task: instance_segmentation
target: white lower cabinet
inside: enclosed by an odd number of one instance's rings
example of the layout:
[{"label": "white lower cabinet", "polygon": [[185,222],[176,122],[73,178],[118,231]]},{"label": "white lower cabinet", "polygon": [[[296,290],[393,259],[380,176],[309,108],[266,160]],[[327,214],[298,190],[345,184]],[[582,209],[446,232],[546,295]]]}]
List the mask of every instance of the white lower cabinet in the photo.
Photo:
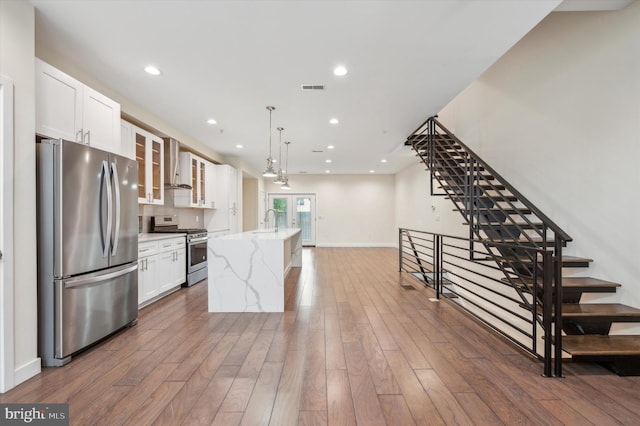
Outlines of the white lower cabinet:
[{"label": "white lower cabinet", "polygon": [[156,241],[153,242],[139,243],[138,248],[138,304],[141,305],[146,301],[151,299],[156,295],[156,291],[158,252],[158,245]]},{"label": "white lower cabinet", "polygon": [[139,255],[138,262],[139,268],[138,283],[139,289],[138,300],[139,306],[144,306],[167,294],[171,290],[186,282],[186,243],[185,236],[181,236],[139,243],[138,248]]},{"label": "white lower cabinet", "polygon": [[186,281],[186,244],[184,236],[179,238],[159,241],[160,247],[158,271],[159,271],[158,282],[158,292],[161,293],[182,284]]}]

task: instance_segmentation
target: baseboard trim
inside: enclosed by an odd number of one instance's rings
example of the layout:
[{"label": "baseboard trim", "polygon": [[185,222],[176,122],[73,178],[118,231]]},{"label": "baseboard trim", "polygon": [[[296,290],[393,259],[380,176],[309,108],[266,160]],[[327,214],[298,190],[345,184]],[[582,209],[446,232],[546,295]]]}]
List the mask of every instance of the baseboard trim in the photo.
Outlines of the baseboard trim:
[{"label": "baseboard trim", "polygon": [[397,244],[391,243],[317,243],[315,247],[328,247],[343,248],[347,248],[351,247],[354,248],[397,248]]},{"label": "baseboard trim", "polygon": [[41,373],[41,360],[39,357],[15,369],[14,378],[14,387],[27,380]]}]

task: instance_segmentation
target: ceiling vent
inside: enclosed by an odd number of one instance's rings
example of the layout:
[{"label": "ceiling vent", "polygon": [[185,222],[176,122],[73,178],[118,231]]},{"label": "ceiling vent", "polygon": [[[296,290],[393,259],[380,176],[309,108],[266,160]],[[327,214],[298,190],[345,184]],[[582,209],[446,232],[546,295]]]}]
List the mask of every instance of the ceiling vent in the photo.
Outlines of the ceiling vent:
[{"label": "ceiling vent", "polygon": [[301,84],[301,90],[304,91],[320,91],[325,90],[325,86],[323,85],[307,85],[303,84],[302,86]]}]

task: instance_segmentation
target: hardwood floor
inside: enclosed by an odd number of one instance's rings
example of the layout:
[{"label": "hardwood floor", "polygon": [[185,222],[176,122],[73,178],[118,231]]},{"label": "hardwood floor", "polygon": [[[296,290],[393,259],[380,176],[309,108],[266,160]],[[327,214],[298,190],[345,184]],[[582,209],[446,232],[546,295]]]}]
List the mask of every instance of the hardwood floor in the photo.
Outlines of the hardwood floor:
[{"label": "hardwood floor", "polygon": [[541,378],[542,366],[448,303],[429,301],[434,292],[397,273],[397,250],[380,248],[320,248],[304,250],[302,269],[294,269],[287,278],[285,313],[208,313],[206,283],[184,289],[140,311],[139,324],[80,355],[65,367],[49,369],[0,397],[0,402],[69,403],[71,425],[196,425],[305,425],[550,424],[587,425],[640,424],[640,377],[619,377],[594,364],[565,364],[565,379]]}]

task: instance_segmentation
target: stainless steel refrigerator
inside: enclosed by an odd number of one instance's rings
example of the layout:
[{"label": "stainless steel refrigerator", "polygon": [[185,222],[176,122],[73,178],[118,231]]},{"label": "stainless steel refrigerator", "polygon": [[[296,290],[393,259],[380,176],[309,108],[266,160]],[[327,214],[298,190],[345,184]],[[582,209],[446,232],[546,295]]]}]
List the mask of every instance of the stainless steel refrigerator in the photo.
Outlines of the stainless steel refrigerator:
[{"label": "stainless steel refrigerator", "polygon": [[60,366],[70,361],[72,355],[124,327],[136,323],[138,312],[137,254],[138,230],[137,207],[137,163],[132,160],[75,142],[61,140],[41,139],[37,144],[38,268],[39,352],[43,366]]}]

